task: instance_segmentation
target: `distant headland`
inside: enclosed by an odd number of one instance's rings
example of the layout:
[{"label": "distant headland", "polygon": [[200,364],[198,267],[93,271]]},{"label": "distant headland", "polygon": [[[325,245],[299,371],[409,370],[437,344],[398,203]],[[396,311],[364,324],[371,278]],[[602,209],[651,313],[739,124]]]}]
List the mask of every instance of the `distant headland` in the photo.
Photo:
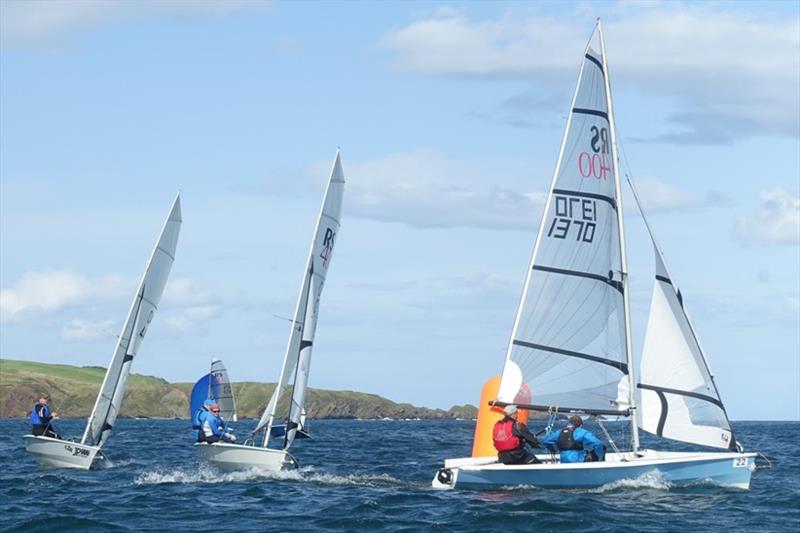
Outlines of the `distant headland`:
[{"label": "distant headland", "polygon": [[[0,418],[27,417],[39,391],[47,391],[53,400],[53,408],[61,417],[84,418],[89,416],[105,372],[105,368],[93,366],[83,367],[7,359],[0,359]],[[419,407],[404,403],[397,403],[375,394],[346,391],[333,391],[309,388],[306,403],[307,417],[315,419],[454,419],[458,418],[471,419],[477,417],[477,407],[470,405],[454,406],[447,410]],[[162,378],[131,373],[128,389],[121,410],[122,417],[188,418],[188,400],[193,383],[170,383]],[[275,383],[235,382],[233,386],[239,418],[258,418],[275,387]]]}]

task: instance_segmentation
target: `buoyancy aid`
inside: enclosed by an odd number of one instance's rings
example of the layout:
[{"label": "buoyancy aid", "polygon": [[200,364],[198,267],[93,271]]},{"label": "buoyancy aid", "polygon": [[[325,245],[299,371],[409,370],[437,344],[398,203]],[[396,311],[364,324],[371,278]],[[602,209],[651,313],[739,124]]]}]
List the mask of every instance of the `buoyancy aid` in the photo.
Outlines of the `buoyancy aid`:
[{"label": "buoyancy aid", "polygon": [[493,428],[493,442],[496,450],[500,452],[518,449],[521,445],[520,438],[513,434],[513,430],[514,420],[509,418],[504,420],[498,421]]},{"label": "buoyancy aid", "polygon": [[49,424],[49,420],[52,418],[48,405],[43,405],[36,403],[31,412],[31,421],[32,425],[36,425],[43,426]]},{"label": "buoyancy aid", "polygon": [[31,412],[31,423],[34,425],[43,425],[43,423],[39,415],[37,408],[40,404],[35,404]]},{"label": "buoyancy aid", "polygon": [[583,450],[583,446],[574,440],[573,436],[574,426],[567,426],[560,431],[557,441],[557,446],[560,451],[575,450]]}]

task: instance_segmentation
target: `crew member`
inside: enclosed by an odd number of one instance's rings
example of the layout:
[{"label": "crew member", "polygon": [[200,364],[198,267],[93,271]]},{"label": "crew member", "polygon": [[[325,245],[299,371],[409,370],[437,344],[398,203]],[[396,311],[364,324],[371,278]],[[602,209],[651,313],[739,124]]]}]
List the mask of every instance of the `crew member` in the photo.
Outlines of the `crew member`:
[{"label": "crew member", "polygon": [[31,412],[32,434],[38,436],[42,436],[60,439],[60,437],[54,430],[51,423],[53,419],[57,416],[57,412],[51,412],[49,405],[50,401],[50,396],[46,393],[42,393],[39,397],[38,401],[33,407]]},{"label": "crew member", "polygon": [[209,408],[209,412],[202,415],[202,425],[204,442],[210,443],[221,442],[234,442],[237,438],[230,433],[226,433],[226,426],[224,420],[219,416],[220,408],[216,403],[212,403]]},{"label": "crew member", "polygon": [[203,431],[203,424],[205,416],[209,411],[211,405],[214,403],[213,400],[206,399],[200,409],[196,410],[192,418],[192,426],[194,437],[197,442],[202,442],[204,434]]},{"label": "crew member", "polygon": [[605,447],[597,437],[591,432],[582,427],[583,421],[580,416],[575,415],[569,418],[570,424],[561,430],[555,430],[548,434],[542,443],[546,447],[551,450],[560,452],[560,459],[562,463],[577,463],[582,462],[605,461]]},{"label": "crew member", "polygon": [[537,457],[526,449],[526,443],[534,447],[540,447],[538,440],[528,429],[525,424],[517,422],[517,406],[509,405],[504,408],[504,418],[495,423],[493,430],[493,441],[498,454],[499,461],[504,464],[531,464],[540,463]]}]

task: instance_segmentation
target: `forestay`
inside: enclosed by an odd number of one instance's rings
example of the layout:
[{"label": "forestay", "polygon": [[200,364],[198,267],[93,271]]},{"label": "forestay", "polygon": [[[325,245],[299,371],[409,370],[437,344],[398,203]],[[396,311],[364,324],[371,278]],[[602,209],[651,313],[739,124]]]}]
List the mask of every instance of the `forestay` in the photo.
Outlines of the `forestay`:
[{"label": "forestay", "polygon": [[596,37],[586,48],[559,156],[509,345],[498,398],[500,402],[525,404],[542,409],[553,408],[603,414],[626,414],[629,406],[629,392],[622,268],[616,175],[604,62],[599,41]]},{"label": "forestay", "polygon": [[118,414],[126,390],[128,378],[132,362],[143,340],[157,308],[169,275],[174,260],[181,222],[180,198],[178,194],[173,204],[155,247],[152,252],[119,337],[100,390],[81,442],[102,446],[109,436]]},{"label": "forestay", "polygon": [[715,385],[703,351],[684,309],[682,296],[668,270],[662,253],[653,238],[654,253],[656,260],[656,278],[654,284],[640,370],[639,396],[637,422],[642,429],[656,435],[685,442],[721,448],[736,450],[736,444],[727,415]]},{"label": "forestay", "polygon": [[[278,382],[271,398],[254,432],[267,428],[264,440],[265,447],[268,442],[275,417],[278,402],[289,384],[292,376],[296,371],[301,351],[301,341],[303,341],[303,324],[307,310],[309,294],[313,294],[318,299],[322,292],[340,225],[341,210],[345,183],[339,152],[337,152],[315,229],[290,331],[289,338]],[[313,340],[314,331],[312,327],[309,341]]]}]

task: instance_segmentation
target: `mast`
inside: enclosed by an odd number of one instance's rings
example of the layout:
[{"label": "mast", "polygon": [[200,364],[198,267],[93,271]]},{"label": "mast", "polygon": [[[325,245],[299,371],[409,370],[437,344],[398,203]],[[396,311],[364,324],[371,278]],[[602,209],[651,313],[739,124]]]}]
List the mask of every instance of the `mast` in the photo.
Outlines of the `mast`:
[{"label": "mast", "polygon": [[619,175],[619,162],[616,137],[616,129],[612,103],[608,64],[601,22],[598,17],[597,26],[600,40],[601,52],[605,69],[605,83],[611,142],[613,170],[617,200],[617,213],[621,261],[623,290],[623,302],[625,333],[626,355],[628,367],[628,387],[631,430],[631,446],[634,453],[638,451],[639,443],[638,427],[636,421],[636,413],[633,358],[632,353],[628,273],[624,226],[623,205]]}]

